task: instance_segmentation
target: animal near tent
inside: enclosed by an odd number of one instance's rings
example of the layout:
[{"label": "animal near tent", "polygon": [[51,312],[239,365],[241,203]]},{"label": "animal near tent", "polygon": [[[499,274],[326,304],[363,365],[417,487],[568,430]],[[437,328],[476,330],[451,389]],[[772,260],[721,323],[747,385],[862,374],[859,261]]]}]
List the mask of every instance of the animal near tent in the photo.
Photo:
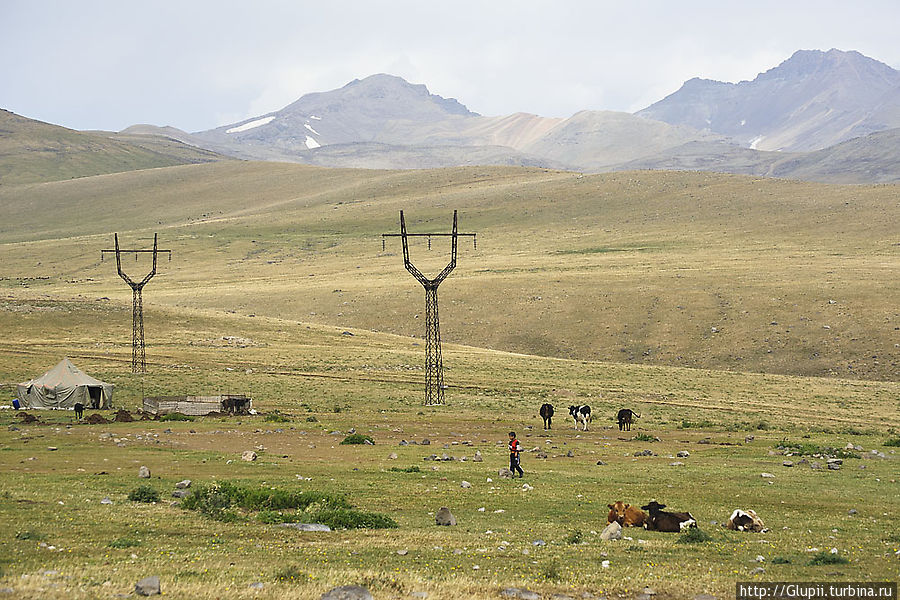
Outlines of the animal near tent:
[{"label": "animal near tent", "polygon": [[39,409],[43,408],[74,409],[76,404],[93,408],[111,408],[114,385],[100,381],[86,374],[73,364],[70,359],[65,358],[54,367],[39,377],[17,385],[17,398],[23,408]]}]

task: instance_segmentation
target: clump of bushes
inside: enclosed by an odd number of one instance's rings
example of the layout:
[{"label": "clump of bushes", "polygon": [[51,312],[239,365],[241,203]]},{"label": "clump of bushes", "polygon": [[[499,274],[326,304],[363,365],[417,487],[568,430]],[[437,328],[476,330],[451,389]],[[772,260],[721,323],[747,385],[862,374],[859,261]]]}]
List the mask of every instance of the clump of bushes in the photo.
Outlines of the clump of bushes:
[{"label": "clump of bushes", "polygon": [[153,503],[160,501],[160,496],[158,491],[150,485],[141,485],[130,492],[128,496],[129,500],[134,502]]},{"label": "clump of bushes", "polygon": [[382,514],[356,511],[342,495],[315,491],[300,492],[288,490],[240,486],[227,481],[211,485],[197,485],[192,488],[191,494],[182,501],[182,508],[197,511],[212,519],[227,522],[234,522],[244,518],[239,509],[245,512],[259,511],[256,518],[261,522],[271,524],[301,521],[325,524],[334,529],[377,528],[397,528],[397,523]]},{"label": "clump of bushes", "polygon": [[886,440],[883,444],[883,446],[888,447],[900,447],[900,437],[894,437]]},{"label": "clump of bushes", "polygon": [[677,427],[680,429],[691,429],[708,428],[712,428],[716,426],[716,424],[708,420],[706,420],[695,422],[684,420],[682,420],[681,424]]},{"label": "clump of bushes", "polygon": [[676,543],[704,543],[712,540],[712,537],[704,531],[698,528],[694,527],[688,529],[679,536]]},{"label": "clump of bushes", "polygon": [[782,440],[776,447],[777,450],[788,451],[795,455],[819,455],[824,457],[843,458],[841,459],[852,458],[862,458],[858,453],[842,449],[824,446],[819,446],[815,444],[806,442],[790,442],[786,440]]},{"label": "clump of bushes", "polygon": [[132,538],[124,537],[112,541],[108,545],[110,548],[123,549],[135,547],[141,545],[141,542]]},{"label": "clump of bushes", "polygon": [[311,577],[307,573],[300,571],[298,567],[291,565],[292,566],[285,567],[281,569],[274,574],[274,580],[278,582],[285,582],[296,583],[308,581]]},{"label": "clump of bushes", "polygon": [[584,537],[583,532],[579,530],[573,530],[566,536],[565,541],[570,544],[578,544],[582,542]]},{"label": "clump of bushes", "polygon": [[306,418],[306,422],[314,423],[318,422],[317,416],[311,415]]},{"label": "clump of bushes", "polygon": [[158,419],[161,421],[194,421],[195,417],[179,413],[171,413],[163,415]]},{"label": "clump of bushes", "polygon": [[632,437],[632,441],[650,442],[654,442],[658,440],[653,436],[645,433],[641,433]]},{"label": "clump of bushes", "polygon": [[772,559],[771,563],[774,564],[791,564],[791,560],[785,557],[779,556],[777,556]]},{"label": "clump of bushes", "polygon": [[392,467],[388,470],[394,472],[413,473],[420,473],[421,469],[417,466],[411,466],[406,468],[396,467]]},{"label": "clump of bushes", "polygon": [[340,443],[342,445],[356,445],[365,444],[374,445],[374,440],[369,436],[357,433],[346,436]]},{"label": "clump of bushes", "polygon": [[837,554],[833,554],[823,551],[821,552],[815,553],[807,564],[811,566],[843,564],[848,564],[849,560]]},{"label": "clump of bushes", "polygon": [[17,532],[14,539],[21,540],[26,540],[41,541],[47,538],[45,535],[39,532],[31,530],[27,530],[25,531]]},{"label": "clump of bushes", "polygon": [[264,421],[268,422],[285,423],[290,422],[290,418],[284,415],[283,415],[276,411],[276,412],[265,415]]}]

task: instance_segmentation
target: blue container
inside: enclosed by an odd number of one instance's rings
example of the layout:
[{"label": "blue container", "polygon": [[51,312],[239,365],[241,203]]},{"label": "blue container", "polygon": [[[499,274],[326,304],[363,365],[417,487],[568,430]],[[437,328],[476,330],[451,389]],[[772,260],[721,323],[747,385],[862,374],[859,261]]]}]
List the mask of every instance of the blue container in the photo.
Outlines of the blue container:
[{"label": "blue container", "polygon": [[19,410],[20,408],[20,404],[18,399],[13,399],[12,404],[12,405],[15,410]]}]

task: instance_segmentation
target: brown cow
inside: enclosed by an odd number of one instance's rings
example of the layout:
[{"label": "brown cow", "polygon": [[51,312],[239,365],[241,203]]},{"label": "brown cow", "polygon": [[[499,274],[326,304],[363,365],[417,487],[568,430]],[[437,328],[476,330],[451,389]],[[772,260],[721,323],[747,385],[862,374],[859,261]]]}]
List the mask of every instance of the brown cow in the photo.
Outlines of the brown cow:
[{"label": "brown cow", "polygon": [[612,504],[608,504],[610,511],[608,517],[608,523],[615,521],[624,527],[632,526],[639,527],[643,526],[647,517],[646,513],[630,504],[627,504],[622,501],[618,501]]}]

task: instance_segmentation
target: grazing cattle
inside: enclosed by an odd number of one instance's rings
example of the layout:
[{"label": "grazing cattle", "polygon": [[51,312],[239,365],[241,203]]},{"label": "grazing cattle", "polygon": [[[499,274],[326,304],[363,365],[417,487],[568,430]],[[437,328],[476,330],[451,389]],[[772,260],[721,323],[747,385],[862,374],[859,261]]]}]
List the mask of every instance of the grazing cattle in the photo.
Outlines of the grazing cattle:
[{"label": "grazing cattle", "polygon": [[75,403],[74,406],[74,411],[76,419],[80,419],[79,420],[83,418],[84,410],[84,404],[80,403]]},{"label": "grazing cattle", "polygon": [[579,422],[581,422],[583,426],[583,430],[587,431],[589,423],[591,422],[591,410],[589,406],[585,405],[579,406],[569,406],[569,412],[575,422],[575,428],[577,431]]},{"label": "grazing cattle", "polygon": [[610,511],[608,517],[608,523],[615,521],[624,527],[633,526],[638,527],[643,526],[647,517],[646,513],[635,507],[622,501],[618,501],[612,504],[608,504]]},{"label": "grazing cattle", "polygon": [[630,409],[622,409],[618,411],[616,419],[618,421],[619,431],[631,430],[632,423],[634,418],[640,418],[641,415],[635,413]]},{"label": "grazing cattle", "polygon": [[667,512],[662,510],[666,505],[660,504],[653,500],[648,505],[640,507],[649,513],[644,525],[647,530],[666,532],[680,532],[687,528],[696,528],[697,524],[696,519],[688,512]]},{"label": "grazing cattle", "polygon": [[539,413],[543,420],[544,425],[544,429],[547,430],[552,428],[552,417],[554,413],[554,409],[552,405],[548,403],[544,403],[541,407]]},{"label": "grazing cattle", "polygon": [[735,509],[725,526],[728,529],[737,531],[760,532],[768,531],[760,517],[752,510],[747,510]]}]

